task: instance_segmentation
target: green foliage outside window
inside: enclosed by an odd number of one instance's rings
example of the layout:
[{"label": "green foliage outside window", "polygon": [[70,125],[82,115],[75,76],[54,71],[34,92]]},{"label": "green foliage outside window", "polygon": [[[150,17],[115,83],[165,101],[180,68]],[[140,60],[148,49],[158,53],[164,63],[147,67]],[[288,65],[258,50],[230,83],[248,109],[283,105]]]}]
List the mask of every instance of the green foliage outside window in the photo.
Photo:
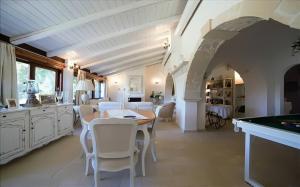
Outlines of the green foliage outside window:
[{"label": "green foliage outside window", "polygon": [[40,94],[55,94],[55,84],[56,72],[54,71],[42,68],[36,67],[35,72],[35,79],[39,86]]},{"label": "green foliage outside window", "polygon": [[29,75],[30,69],[29,64],[18,62],[16,62],[17,72],[17,88],[18,94],[19,104],[24,104],[26,101],[27,97],[27,93],[25,92],[26,86],[27,85],[23,83],[26,83],[29,79]]}]

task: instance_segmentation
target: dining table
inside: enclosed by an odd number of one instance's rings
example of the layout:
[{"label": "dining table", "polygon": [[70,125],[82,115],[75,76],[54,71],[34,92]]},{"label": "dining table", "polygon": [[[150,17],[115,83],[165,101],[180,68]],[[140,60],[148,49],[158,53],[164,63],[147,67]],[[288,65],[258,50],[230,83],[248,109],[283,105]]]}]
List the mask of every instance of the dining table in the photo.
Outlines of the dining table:
[{"label": "dining table", "polygon": [[[146,154],[150,141],[150,136],[148,130],[148,125],[153,123],[154,122],[156,117],[155,113],[151,110],[122,110],[120,109],[119,111],[115,110],[114,111],[121,113],[126,111],[127,113],[129,112],[132,114],[136,114],[137,116],[141,116],[144,118],[131,118],[136,120],[137,124],[137,130],[143,132],[144,136],[143,148],[142,153],[142,173],[144,177],[145,175],[145,160]],[[91,129],[89,129],[89,125],[88,124],[93,120],[98,118],[102,119],[106,119],[115,118],[117,117],[113,115],[112,116],[110,111],[106,111],[102,111],[104,112],[99,111],[89,114],[83,117],[82,122],[83,122],[82,127],[82,131],[80,135],[80,141],[82,145],[86,158],[92,157],[91,156],[92,152],[89,152],[88,147],[88,135]],[[118,116],[117,118],[124,117],[122,118],[126,120],[126,116]],[[86,174],[88,174],[88,170],[87,169]]]}]

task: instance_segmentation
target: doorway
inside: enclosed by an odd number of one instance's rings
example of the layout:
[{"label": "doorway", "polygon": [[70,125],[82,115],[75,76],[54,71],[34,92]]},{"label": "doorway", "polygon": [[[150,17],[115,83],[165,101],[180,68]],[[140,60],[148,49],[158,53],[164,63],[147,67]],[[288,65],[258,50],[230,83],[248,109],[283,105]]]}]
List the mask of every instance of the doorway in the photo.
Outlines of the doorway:
[{"label": "doorway", "polygon": [[284,114],[293,114],[300,113],[300,65],[295,65],[297,66],[294,66],[287,71],[284,76]]},{"label": "doorway", "polygon": [[245,116],[245,86],[244,81],[241,77],[239,73],[233,69],[228,65],[222,65],[217,66],[211,71],[207,77],[205,86],[205,96],[206,104],[205,108],[206,112],[206,127],[208,128],[210,127],[219,128],[223,126],[234,117],[237,118]]}]

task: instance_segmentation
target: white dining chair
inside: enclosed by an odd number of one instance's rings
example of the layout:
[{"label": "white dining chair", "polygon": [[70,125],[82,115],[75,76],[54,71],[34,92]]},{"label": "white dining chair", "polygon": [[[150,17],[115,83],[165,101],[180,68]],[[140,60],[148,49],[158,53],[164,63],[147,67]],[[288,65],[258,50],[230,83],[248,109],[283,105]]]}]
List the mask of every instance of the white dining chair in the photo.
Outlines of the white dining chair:
[{"label": "white dining chair", "polygon": [[[86,115],[91,114],[92,114],[94,109],[93,108],[92,106],[88,105],[80,105],[79,108],[79,114],[82,127],[84,125],[88,125],[83,119]],[[83,146],[83,150],[85,155],[85,161],[86,159],[85,166],[85,171],[86,175],[88,175],[88,171],[90,163],[91,155],[91,150],[87,150],[91,147],[89,146],[87,147]],[[91,140],[91,136],[90,134],[86,137],[90,140]]]},{"label": "white dining chair", "polygon": [[151,102],[137,102],[137,110],[152,110],[153,112],[153,103]]},{"label": "white dining chair", "polygon": [[83,119],[86,115],[94,113],[93,112],[93,107],[90,105],[80,105],[79,108],[79,114],[81,123],[83,126],[84,121]]},{"label": "white dining chair", "polygon": [[92,120],[89,124],[89,128],[91,129],[93,147],[92,160],[92,165],[94,172],[94,177],[95,187],[98,187],[100,176],[100,171],[116,172],[127,169],[131,170],[130,171],[130,186],[134,187],[135,165],[138,159],[138,150],[135,146],[136,134],[136,121],[129,119],[98,119],[100,118]]},{"label": "white dining chair", "polygon": [[122,109],[122,105],[121,102],[100,102],[99,105],[99,111],[102,112],[107,110],[118,109]]},{"label": "white dining chair", "polygon": [[[150,145],[153,161],[156,162],[157,160],[156,142],[156,123],[157,123],[155,119],[152,123],[148,125],[148,130],[150,137]],[[136,142],[139,144],[143,144],[144,142],[144,135],[142,131],[138,131],[137,133]]]},{"label": "white dining chair", "polygon": [[125,104],[125,108],[128,109],[133,110],[137,110],[137,105],[138,107],[137,102],[129,102]]}]

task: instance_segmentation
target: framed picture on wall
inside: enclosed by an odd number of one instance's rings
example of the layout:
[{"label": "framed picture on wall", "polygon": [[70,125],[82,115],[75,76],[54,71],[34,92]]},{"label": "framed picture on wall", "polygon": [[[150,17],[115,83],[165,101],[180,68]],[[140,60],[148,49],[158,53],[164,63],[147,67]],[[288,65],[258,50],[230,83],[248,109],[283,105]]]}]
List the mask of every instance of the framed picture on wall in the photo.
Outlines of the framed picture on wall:
[{"label": "framed picture on wall", "polygon": [[129,76],[129,90],[130,94],[142,94],[143,92],[143,76],[141,75],[133,75]]},{"label": "framed picture on wall", "polygon": [[6,101],[9,109],[10,108],[17,108],[17,103],[16,99],[6,99]]}]

